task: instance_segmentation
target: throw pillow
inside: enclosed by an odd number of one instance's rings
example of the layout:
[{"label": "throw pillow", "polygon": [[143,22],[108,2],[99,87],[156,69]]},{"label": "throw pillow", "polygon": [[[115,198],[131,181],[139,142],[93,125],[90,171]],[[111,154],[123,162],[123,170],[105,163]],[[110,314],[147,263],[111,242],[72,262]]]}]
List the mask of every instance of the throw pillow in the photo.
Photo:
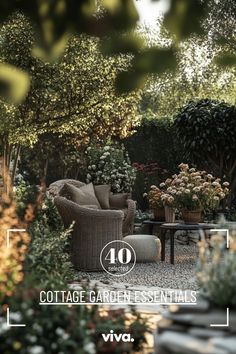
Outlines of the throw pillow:
[{"label": "throw pillow", "polygon": [[70,184],[66,183],[60,191],[60,195],[65,197],[82,206],[85,205],[95,205],[100,209],[102,208],[101,207],[95,195],[94,189],[92,183],[85,185],[80,188],[78,188]]},{"label": "throw pillow", "polygon": [[117,194],[110,194],[109,200],[110,206],[111,208],[118,209],[124,209],[126,205],[126,201],[128,198],[129,193],[119,193]]},{"label": "throw pillow", "polygon": [[50,184],[48,188],[48,191],[50,195],[54,196],[59,195],[60,190],[62,189],[65,184],[65,183],[73,185],[78,188],[79,188],[85,185],[86,184],[77,180],[71,179],[62,179],[57,181],[56,181]]},{"label": "throw pillow", "polygon": [[99,202],[102,209],[109,209],[110,207],[109,199],[110,193],[110,189],[111,189],[110,185],[96,185],[95,187],[94,185],[95,194]]}]

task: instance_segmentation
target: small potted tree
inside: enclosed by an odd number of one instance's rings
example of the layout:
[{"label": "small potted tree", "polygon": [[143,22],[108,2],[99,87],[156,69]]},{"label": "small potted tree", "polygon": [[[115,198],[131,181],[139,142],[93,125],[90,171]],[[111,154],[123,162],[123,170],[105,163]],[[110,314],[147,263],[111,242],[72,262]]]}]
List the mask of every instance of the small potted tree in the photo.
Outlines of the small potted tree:
[{"label": "small potted tree", "polygon": [[201,221],[204,211],[217,209],[221,200],[225,198],[229,191],[228,187],[230,183],[226,182],[222,184],[220,179],[216,178],[204,171],[198,171],[194,168],[190,168],[187,164],[183,163],[179,165],[180,173],[172,176],[160,185],[162,191],[166,191],[169,195],[173,197],[178,208],[181,212],[183,220],[187,223],[197,223]]},{"label": "small potted tree", "polygon": [[153,212],[154,219],[158,221],[165,221],[165,214],[164,203],[162,197],[164,194],[157,186],[153,185],[150,188],[150,190],[147,196],[148,197],[149,205],[150,208]]}]

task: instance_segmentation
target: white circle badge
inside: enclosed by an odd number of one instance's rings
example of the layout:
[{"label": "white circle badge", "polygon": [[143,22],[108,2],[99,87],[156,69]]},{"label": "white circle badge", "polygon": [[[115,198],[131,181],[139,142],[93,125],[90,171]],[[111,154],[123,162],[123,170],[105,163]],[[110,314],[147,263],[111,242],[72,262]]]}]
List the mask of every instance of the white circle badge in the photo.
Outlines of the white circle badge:
[{"label": "white circle badge", "polygon": [[125,275],[129,273],[134,267],[136,263],[136,254],[132,246],[127,243],[127,242],[119,240],[115,240],[108,243],[104,246],[100,254],[100,262],[104,270],[109,274],[116,277]]}]

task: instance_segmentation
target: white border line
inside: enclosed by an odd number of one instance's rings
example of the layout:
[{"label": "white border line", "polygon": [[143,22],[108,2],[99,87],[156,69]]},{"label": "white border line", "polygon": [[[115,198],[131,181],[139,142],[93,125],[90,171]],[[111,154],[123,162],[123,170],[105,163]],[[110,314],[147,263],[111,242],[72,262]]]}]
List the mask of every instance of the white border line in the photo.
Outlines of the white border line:
[{"label": "white border line", "polygon": [[25,229],[7,229],[6,241],[7,243],[7,248],[10,248],[10,232],[24,232],[27,230]]},{"label": "white border line", "polygon": [[[27,230],[25,229],[7,229],[6,232],[7,232],[6,235],[6,240],[7,248],[10,248],[10,232],[24,232]],[[25,324],[10,324],[10,310],[8,306],[7,309],[7,326],[10,327],[24,327],[27,325]]]},{"label": "white border line", "polygon": [[10,324],[10,311],[8,306],[7,308],[7,326],[10,327],[26,327],[26,324]]},{"label": "white border line", "polygon": [[127,303],[129,302],[121,303],[92,303],[88,302],[84,303],[67,303],[63,302],[61,303],[57,303],[53,302],[55,303],[40,303],[38,304],[42,306],[49,305],[64,305],[68,306],[73,305],[104,305],[106,306],[115,305],[113,306],[120,305],[134,306],[141,305],[191,305],[197,305],[197,303],[183,303],[179,302],[173,303],[175,302],[161,303],[147,303],[143,302],[137,303]]},{"label": "white border line", "polygon": [[213,232],[226,232],[227,247],[228,249],[229,247],[229,229],[211,229],[208,231]]},{"label": "white border line", "polygon": [[[230,240],[229,237],[229,229],[211,229],[208,231],[213,232],[226,232],[226,244],[227,242],[226,246],[228,250],[230,246],[229,244],[230,243],[229,240]],[[226,324],[210,324],[210,327],[229,327],[229,308],[227,308],[226,317],[227,319]]]},{"label": "white border line", "polygon": [[229,308],[227,308],[227,316],[226,314],[227,319],[226,324],[210,324],[210,327],[229,327]]}]

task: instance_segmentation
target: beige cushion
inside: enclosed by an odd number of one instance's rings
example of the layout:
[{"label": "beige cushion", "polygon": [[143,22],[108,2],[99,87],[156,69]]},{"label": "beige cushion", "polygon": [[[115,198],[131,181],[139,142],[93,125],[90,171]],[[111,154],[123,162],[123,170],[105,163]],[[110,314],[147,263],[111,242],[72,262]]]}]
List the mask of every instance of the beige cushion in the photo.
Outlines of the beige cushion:
[{"label": "beige cushion", "polygon": [[94,186],[94,188],[95,194],[97,198],[102,209],[109,209],[110,207],[109,201],[110,191],[111,188],[110,185],[96,185],[98,186]]},{"label": "beige cushion", "polygon": [[117,194],[110,194],[109,200],[110,206],[111,208],[116,209],[124,209],[126,206],[126,202],[129,194],[127,193],[119,193]]},{"label": "beige cushion", "polygon": [[125,241],[132,246],[135,252],[136,256],[136,261],[139,262],[157,262],[160,258],[161,248],[161,244],[160,240],[156,237],[152,235],[144,235],[141,234],[137,235],[129,235],[123,238],[124,242]]},{"label": "beige cushion", "polygon": [[70,200],[71,200],[76,203],[83,206],[90,205],[96,206],[100,209],[102,208],[101,207],[95,195],[94,189],[92,183],[85,185],[80,188],[78,188],[70,184],[66,183],[60,191],[60,195],[65,197]]},{"label": "beige cushion", "polygon": [[48,190],[49,194],[53,196],[59,195],[59,192],[62,187],[63,189],[64,184],[66,183],[71,184],[78,188],[79,188],[86,184],[77,180],[71,179],[62,179],[54,182],[49,185]]}]

